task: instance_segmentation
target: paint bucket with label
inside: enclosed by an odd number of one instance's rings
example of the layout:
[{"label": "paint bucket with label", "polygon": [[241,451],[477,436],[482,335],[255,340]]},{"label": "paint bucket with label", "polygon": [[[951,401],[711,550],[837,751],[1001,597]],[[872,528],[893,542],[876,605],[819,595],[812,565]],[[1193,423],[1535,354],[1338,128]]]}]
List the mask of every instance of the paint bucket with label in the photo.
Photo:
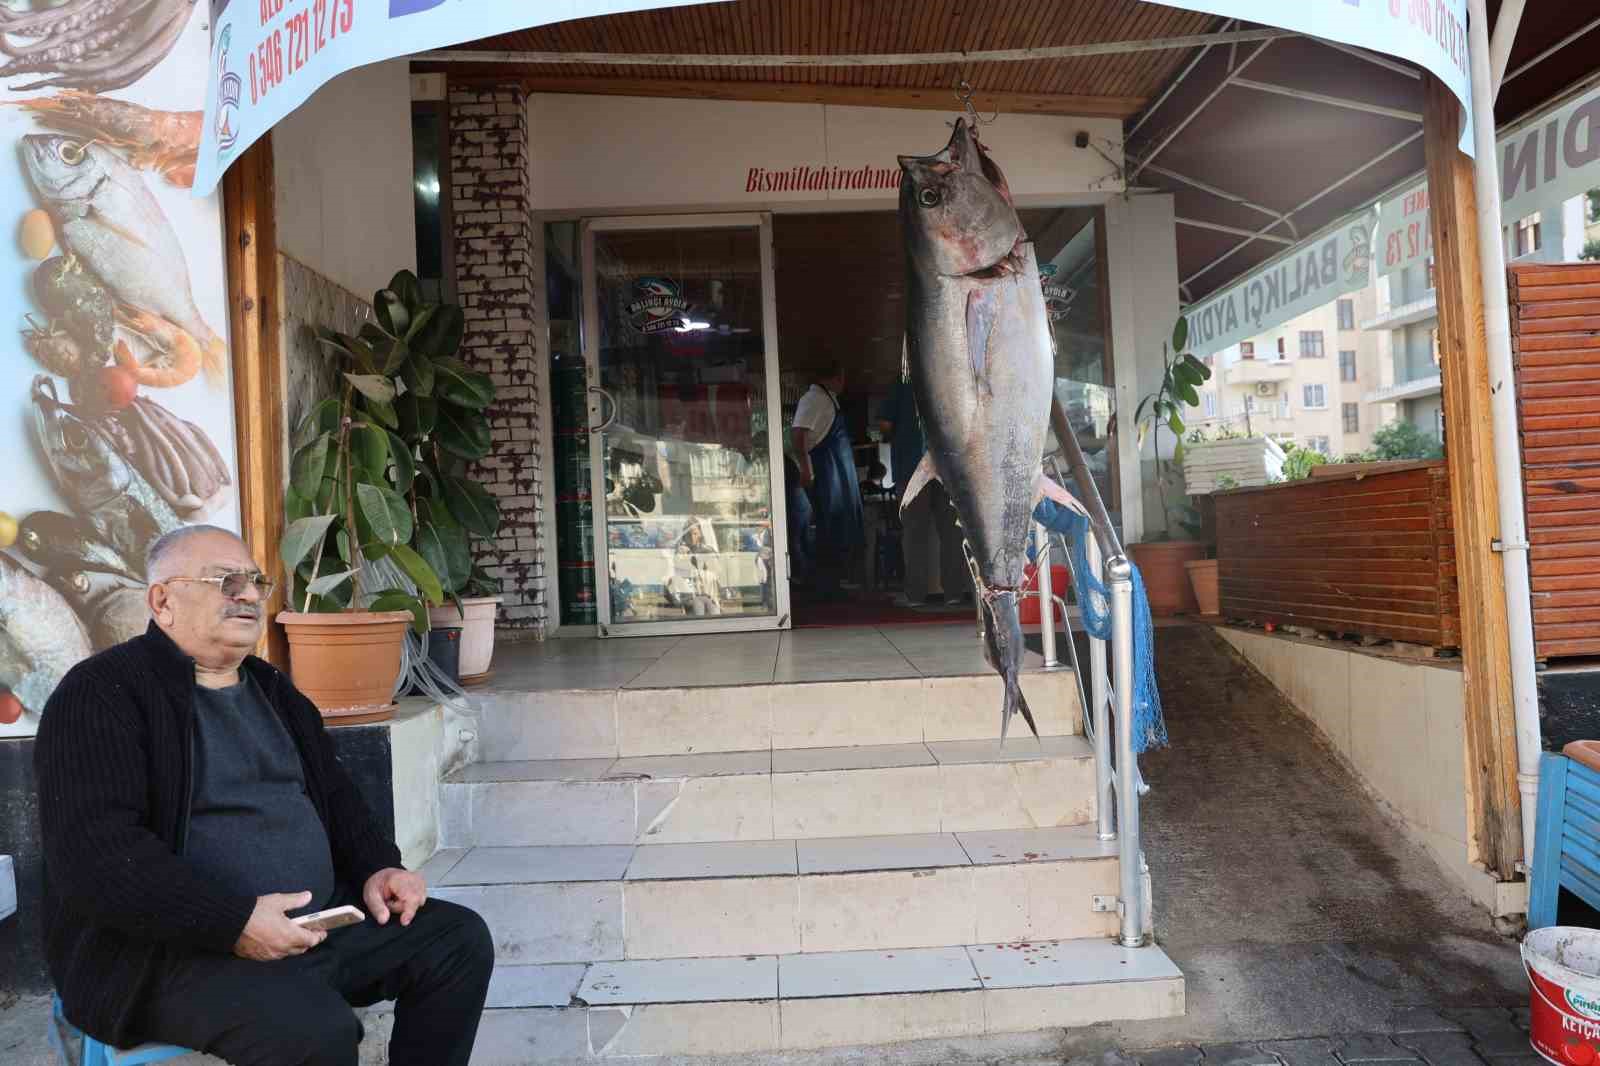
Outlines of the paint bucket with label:
[{"label": "paint bucket with label", "polygon": [[1536,1053],[1559,1066],[1588,1066],[1600,1059],[1600,930],[1556,926],[1532,930],[1525,938],[1520,949],[1531,987],[1530,1041]]}]

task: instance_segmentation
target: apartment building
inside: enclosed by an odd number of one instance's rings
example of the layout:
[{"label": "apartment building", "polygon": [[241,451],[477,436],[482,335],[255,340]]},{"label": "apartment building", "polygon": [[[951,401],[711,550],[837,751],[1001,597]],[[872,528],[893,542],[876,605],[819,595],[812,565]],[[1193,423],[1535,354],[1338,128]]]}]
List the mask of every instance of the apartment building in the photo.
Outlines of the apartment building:
[{"label": "apartment building", "polygon": [[1388,372],[1379,350],[1379,337],[1360,329],[1362,318],[1373,316],[1376,293],[1370,287],[1330,302],[1206,358],[1214,373],[1201,391],[1201,410],[1189,413],[1188,423],[1214,433],[1223,427],[1234,432],[1269,436],[1279,441],[1313,449],[1333,458],[1368,449],[1374,431],[1391,417],[1387,405],[1369,402],[1366,394],[1382,389]]}]

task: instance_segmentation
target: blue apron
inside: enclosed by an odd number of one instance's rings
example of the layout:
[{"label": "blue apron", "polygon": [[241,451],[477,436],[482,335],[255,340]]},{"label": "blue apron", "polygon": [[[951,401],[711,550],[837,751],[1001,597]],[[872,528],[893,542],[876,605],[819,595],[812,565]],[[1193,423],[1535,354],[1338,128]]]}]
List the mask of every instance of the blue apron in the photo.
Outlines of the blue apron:
[{"label": "blue apron", "polygon": [[834,416],[828,432],[809,452],[815,480],[812,487],[816,526],[816,552],[819,563],[842,566],[863,542],[864,516],[860,488],[850,438],[836,398],[824,387],[819,385],[834,406]]}]

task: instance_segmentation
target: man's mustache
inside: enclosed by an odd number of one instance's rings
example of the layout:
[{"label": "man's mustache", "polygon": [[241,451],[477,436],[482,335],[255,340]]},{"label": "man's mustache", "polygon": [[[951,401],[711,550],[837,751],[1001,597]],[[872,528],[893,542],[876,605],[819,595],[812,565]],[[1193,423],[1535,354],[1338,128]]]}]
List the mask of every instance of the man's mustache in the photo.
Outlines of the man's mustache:
[{"label": "man's mustache", "polygon": [[243,617],[258,621],[261,615],[261,610],[258,606],[240,604],[228,607],[225,612],[224,618]]}]

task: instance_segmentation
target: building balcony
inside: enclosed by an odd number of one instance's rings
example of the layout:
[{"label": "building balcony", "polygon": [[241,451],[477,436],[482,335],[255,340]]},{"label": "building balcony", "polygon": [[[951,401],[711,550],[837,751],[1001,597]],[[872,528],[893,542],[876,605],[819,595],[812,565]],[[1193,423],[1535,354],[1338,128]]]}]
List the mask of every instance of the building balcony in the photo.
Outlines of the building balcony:
[{"label": "building balcony", "polygon": [[1362,402],[1371,404],[1394,403],[1407,400],[1419,399],[1439,395],[1442,390],[1441,376],[1437,374],[1400,383],[1373,390],[1363,395]]},{"label": "building balcony", "polygon": [[1229,385],[1251,385],[1261,382],[1279,382],[1291,379],[1293,372],[1293,364],[1287,360],[1273,359],[1269,360],[1242,359],[1223,370],[1223,382]]},{"label": "building balcony", "polygon": [[1359,327],[1363,330],[1383,330],[1396,329],[1437,317],[1437,303],[1436,294],[1431,293],[1421,299],[1405,304],[1391,307],[1369,319],[1362,320]]}]

